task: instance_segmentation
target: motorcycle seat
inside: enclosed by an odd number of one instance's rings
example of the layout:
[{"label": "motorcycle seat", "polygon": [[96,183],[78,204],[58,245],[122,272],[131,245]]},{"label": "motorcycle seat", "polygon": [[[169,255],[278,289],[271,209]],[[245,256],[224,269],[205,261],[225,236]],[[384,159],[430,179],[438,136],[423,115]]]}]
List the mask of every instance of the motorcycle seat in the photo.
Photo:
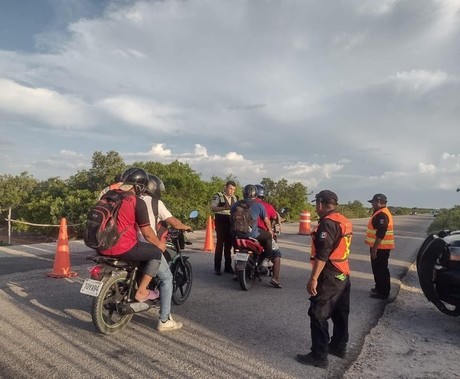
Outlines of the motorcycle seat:
[{"label": "motorcycle seat", "polygon": [[236,241],[236,246],[239,248],[245,248],[257,254],[259,254],[263,252],[263,248],[257,240],[252,238],[237,238]]}]

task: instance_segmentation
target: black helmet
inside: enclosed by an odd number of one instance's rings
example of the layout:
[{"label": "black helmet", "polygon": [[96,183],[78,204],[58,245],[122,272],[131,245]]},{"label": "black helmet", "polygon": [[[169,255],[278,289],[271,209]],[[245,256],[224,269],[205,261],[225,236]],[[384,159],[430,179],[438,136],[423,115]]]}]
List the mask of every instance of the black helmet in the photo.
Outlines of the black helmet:
[{"label": "black helmet", "polygon": [[138,168],[133,167],[125,170],[121,176],[121,180],[126,184],[130,184],[134,186],[136,195],[140,195],[140,194],[144,193],[147,188],[148,184],[148,175],[144,169]]},{"label": "black helmet", "polygon": [[122,179],[123,173],[119,173],[121,174],[117,174],[114,178],[114,183],[122,182]]},{"label": "black helmet", "polygon": [[257,197],[263,199],[265,197],[266,191],[265,187],[263,185],[257,184],[255,186],[257,189]]},{"label": "black helmet", "polygon": [[160,178],[155,175],[148,174],[148,183],[147,188],[144,192],[149,195],[153,198],[159,200],[161,197],[161,191],[162,193],[165,189],[165,188],[164,184]]},{"label": "black helmet", "polygon": [[243,190],[243,195],[244,199],[253,199],[257,197],[257,188],[255,185],[249,184],[245,186]]}]

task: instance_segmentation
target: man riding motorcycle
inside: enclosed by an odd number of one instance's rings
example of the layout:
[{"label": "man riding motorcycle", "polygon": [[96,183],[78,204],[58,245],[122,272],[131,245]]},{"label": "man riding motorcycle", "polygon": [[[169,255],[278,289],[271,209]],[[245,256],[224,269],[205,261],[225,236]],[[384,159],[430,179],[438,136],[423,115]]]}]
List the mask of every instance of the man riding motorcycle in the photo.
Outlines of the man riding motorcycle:
[{"label": "man riding motorcycle", "polygon": [[[272,261],[273,265],[273,276],[271,280],[270,279],[270,284],[276,288],[282,288],[279,278],[281,262],[281,251],[277,248],[272,250],[272,256],[265,256]],[[267,215],[271,222],[277,222],[279,217],[278,212],[277,212],[272,205],[264,201],[266,192],[264,185],[256,185],[257,191],[257,198],[254,200],[260,203],[265,207]],[[260,219],[258,219],[258,227],[265,230],[266,226],[264,222]],[[271,223],[268,230],[272,231]]]}]

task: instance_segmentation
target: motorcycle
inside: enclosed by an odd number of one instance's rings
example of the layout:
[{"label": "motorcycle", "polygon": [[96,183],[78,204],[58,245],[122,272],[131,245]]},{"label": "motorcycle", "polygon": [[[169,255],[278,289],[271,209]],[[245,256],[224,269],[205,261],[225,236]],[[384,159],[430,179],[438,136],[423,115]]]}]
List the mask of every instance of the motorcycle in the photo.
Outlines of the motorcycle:
[{"label": "motorcycle", "polygon": [[442,312],[451,316],[460,316],[460,231],[455,231],[443,230],[426,238],[419,250],[416,258],[417,272],[421,288],[426,298],[431,302]]},{"label": "motorcycle", "polygon": [[[91,312],[92,321],[96,329],[100,333],[108,335],[121,331],[130,321],[135,313],[146,311],[157,306],[159,299],[139,302],[134,298],[140,278],[139,270],[140,262],[126,261],[111,257],[97,255],[85,257],[97,264],[89,268],[91,278],[85,279],[80,291],[83,294],[93,297]],[[166,237],[166,249],[164,255],[168,262],[173,276],[173,290],[172,301],[177,305],[183,304],[190,295],[193,281],[192,267],[189,261],[189,257],[182,254],[182,250],[192,243],[186,240],[185,231],[168,227]],[[151,282],[148,288],[152,290],[157,290],[161,281],[155,277]],[[198,215],[198,211],[192,211],[189,217],[194,220]]]},{"label": "motorcycle", "polygon": [[[263,256],[263,248],[256,239],[250,237],[248,238],[235,238],[235,244],[234,265],[239,284],[243,291],[247,291],[251,289],[257,277],[261,282],[263,276],[272,276],[273,268],[273,264]],[[285,221],[284,217],[288,212],[288,208],[282,208],[278,215],[277,219],[272,221],[273,238],[272,245],[273,250],[279,249],[277,244],[278,236],[281,231],[280,227],[281,223]]]}]

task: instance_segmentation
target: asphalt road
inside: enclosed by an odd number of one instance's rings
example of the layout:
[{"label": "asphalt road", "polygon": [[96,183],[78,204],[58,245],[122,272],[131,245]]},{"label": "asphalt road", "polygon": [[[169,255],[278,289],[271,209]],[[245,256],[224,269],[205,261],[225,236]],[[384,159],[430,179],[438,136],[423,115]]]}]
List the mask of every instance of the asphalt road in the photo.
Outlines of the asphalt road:
[{"label": "asphalt road", "polygon": [[[48,278],[46,274],[52,271],[56,247],[55,243],[0,247],[0,349],[0,378],[7,378],[295,378],[340,378],[360,353],[364,338],[378,321],[386,302],[369,298],[368,293],[373,284],[367,248],[363,241],[366,220],[354,220],[354,236],[351,255],[352,283],[349,354],[343,361],[331,355],[329,368],[325,370],[301,365],[294,360],[295,354],[308,352],[310,345],[309,319],[307,315],[308,299],[305,287],[311,270],[308,263],[310,238],[297,234],[298,224],[285,224],[278,242],[283,253],[281,277],[284,289],[275,289],[270,286],[267,279],[257,283],[249,292],[243,292],[228,274],[218,277],[213,274],[213,253],[200,251],[204,244],[204,230],[189,235],[194,245],[187,251],[194,270],[194,281],[191,295],[185,304],[172,307],[173,315],[185,324],[182,330],[163,335],[155,331],[159,311],[154,310],[136,315],[123,331],[113,336],[97,335],[91,322],[90,311],[91,299],[79,293],[82,281],[88,277],[86,256],[93,253],[80,241],[71,241],[69,245],[72,270],[78,273],[78,277],[63,279]],[[416,253],[424,238],[432,217],[420,215],[416,216],[400,216],[395,218],[397,246],[390,259],[390,269],[392,276],[392,298],[397,295],[401,278],[415,259]]]}]

